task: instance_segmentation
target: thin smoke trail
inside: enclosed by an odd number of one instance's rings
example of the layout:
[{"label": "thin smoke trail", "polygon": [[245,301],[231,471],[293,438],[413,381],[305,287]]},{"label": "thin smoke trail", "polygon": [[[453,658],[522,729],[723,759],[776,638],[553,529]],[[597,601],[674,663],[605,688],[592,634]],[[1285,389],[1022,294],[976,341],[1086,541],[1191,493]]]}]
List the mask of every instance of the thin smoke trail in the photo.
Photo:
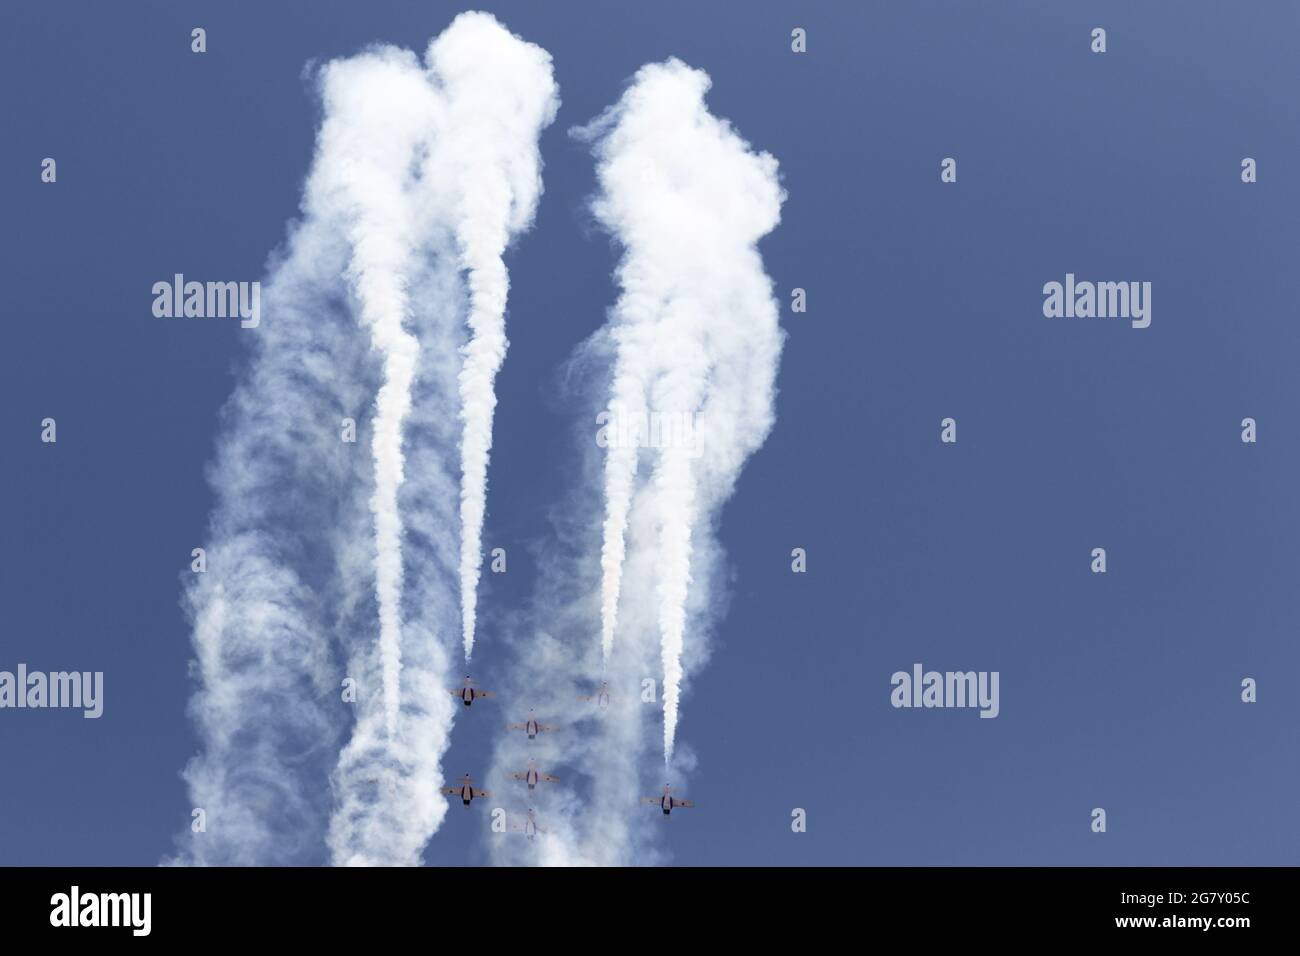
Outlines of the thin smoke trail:
[{"label": "thin smoke trail", "polygon": [[[437,780],[437,754],[415,749],[410,738],[412,725],[429,724],[438,711],[414,710],[403,702],[402,687],[440,677],[437,658],[420,660],[420,634],[405,621],[403,535],[406,426],[421,352],[430,345],[407,330],[418,326],[412,291],[425,281],[437,243],[436,221],[412,199],[419,182],[413,163],[437,125],[438,105],[418,61],[406,51],[383,48],[327,65],[319,74],[325,115],[309,190],[309,202],[337,208],[352,224],[347,233],[352,261],[346,277],[359,317],[381,359],[381,378],[372,419],[375,469],[369,507],[373,521],[375,601],[379,623],[378,642],[370,642],[369,605],[363,602],[341,617],[348,678],[356,682],[355,723],[331,779],[337,799],[326,838],[336,863],[415,863],[423,837],[442,817],[418,790]],[[359,531],[357,514],[340,516]]]},{"label": "thin smoke trail", "polygon": [[[607,445],[604,475],[605,512],[601,557],[601,590],[602,660],[607,665],[614,645],[626,547],[627,522],[637,471],[637,447],[633,442],[619,441]],[[618,342],[611,388],[611,406],[637,423],[645,416],[644,397],[644,384],[637,375],[632,361],[636,351],[632,346],[624,346],[625,337]]]},{"label": "thin smoke trail", "polygon": [[430,119],[427,109],[411,108],[426,98],[412,85],[405,62],[389,61],[368,72],[360,82],[375,84],[371,96],[360,96],[358,87],[340,92],[336,73],[324,79],[334,110],[321,136],[325,144],[319,166],[322,180],[330,173],[339,173],[334,186],[355,217],[349,233],[352,255],[348,271],[359,305],[361,323],[368,328],[372,345],[383,357],[383,382],[376,397],[373,425],[374,491],[369,501],[374,523],[375,576],[385,729],[390,738],[396,734],[400,704],[402,567],[402,518],[397,499],[403,480],[403,429],[411,404],[411,391],[420,343],[405,328],[407,309],[406,285],[411,270],[410,241],[405,164]]},{"label": "thin smoke trail", "polygon": [[663,560],[658,590],[660,603],[659,626],[661,637],[661,664],[663,676],[663,746],[665,763],[671,762],[679,714],[680,685],[683,677],[682,658],[685,644],[686,604],[690,582],[695,489],[689,460],[681,448],[665,448],[661,453],[654,479],[661,517],[660,550]]}]

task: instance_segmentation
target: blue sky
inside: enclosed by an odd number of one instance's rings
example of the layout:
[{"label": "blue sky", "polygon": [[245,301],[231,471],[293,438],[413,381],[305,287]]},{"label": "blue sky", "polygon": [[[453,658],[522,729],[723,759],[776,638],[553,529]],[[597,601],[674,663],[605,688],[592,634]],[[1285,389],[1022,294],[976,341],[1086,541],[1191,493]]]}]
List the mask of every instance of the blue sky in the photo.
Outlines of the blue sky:
[{"label": "blue sky", "polygon": [[[775,429],[745,469],[718,531],[730,559],[731,602],[685,705],[680,735],[700,761],[687,786],[698,807],[664,822],[663,844],[677,864],[1297,864],[1296,567],[1300,567],[1295,303],[1298,14],[1291,4],[1033,4],[894,3],[851,5],[645,3],[480,4],[553,56],[563,107],[541,142],[546,186],[534,228],[511,253],[510,351],[500,375],[486,540],[522,556],[544,539],[572,472],[561,456],[572,415],[556,397],[558,369],[614,302],[614,251],[585,206],[596,185],[590,151],[566,134],[613,102],[638,66],[674,55],[712,75],[711,109],[780,161],[787,198],[780,226],[760,246],[780,301],[806,287],[808,313],[786,312]],[[70,2],[6,7],[0,89],[9,126],[0,152],[9,339],[0,356],[0,430],[5,436],[0,666],[105,671],[105,716],[94,722],[67,711],[0,711],[0,864],[154,864],[190,819],[180,770],[198,746],[187,718],[189,635],[179,602],[182,578],[213,504],[203,474],[246,342],[235,325],[153,319],[151,283],[174,273],[257,278],[296,213],[320,111],[303,68],[380,41],[420,50],[462,8],[430,3],[150,3],[113,8]],[[1153,325],[1044,318],[1041,286],[1065,277],[1153,282]],[[890,675],[919,661],[936,670],[998,670],[1002,713],[891,708]],[[425,854],[430,863],[483,862],[482,839],[455,806]],[[523,559],[483,597],[487,623],[525,610],[538,574]],[[480,765],[491,735],[462,720],[444,764],[449,777]],[[511,665],[487,627],[476,660],[488,682]],[[191,27],[207,28],[209,53],[189,52]],[[957,418],[958,444],[939,443],[939,421]],[[1109,52],[1089,53],[1089,31],[1107,28]],[[790,53],[789,31],[807,28],[809,53]],[[939,161],[957,158],[958,183],[939,183]],[[790,573],[791,548],[807,548],[809,572]],[[1244,156],[1259,160],[1259,183],[1239,181]],[[39,443],[39,422],[57,419],[58,444]],[[1107,548],[1108,573],[1089,573],[1092,548]],[[1259,703],[1240,702],[1241,679],[1258,679]],[[790,832],[791,807],[808,810],[808,833]],[[1259,421],[1258,444],[1239,441],[1244,416]],[[44,156],[58,159],[58,183],[39,182]],[[1090,833],[1090,810],[1107,809],[1108,833]]]}]

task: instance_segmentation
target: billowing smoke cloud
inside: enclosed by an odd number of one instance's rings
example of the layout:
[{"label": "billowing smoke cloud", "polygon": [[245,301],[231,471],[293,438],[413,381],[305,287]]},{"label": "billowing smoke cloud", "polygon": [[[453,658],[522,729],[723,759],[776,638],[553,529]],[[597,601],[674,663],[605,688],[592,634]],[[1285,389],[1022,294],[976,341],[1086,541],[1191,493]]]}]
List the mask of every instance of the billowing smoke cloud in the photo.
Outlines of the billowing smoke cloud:
[{"label": "billowing smoke cloud", "polygon": [[595,143],[601,189],[593,211],[624,249],[617,277],[623,291],[610,316],[615,354],[610,397],[615,420],[631,416],[631,426],[609,449],[605,472],[606,510],[602,548],[602,642],[606,658],[612,650],[625,557],[626,534],[642,457],[651,467],[651,492],[643,503],[654,510],[658,524],[657,618],[661,641],[665,759],[671,759],[678,719],[694,539],[728,495],[745,458],[762,443],[772,423],[775,373],[782,340],[777,308],[755,244],[778,223],[782,194],[773,157],[754,153],[726,122],[712,117],[704,103],[709,77],[673,60],[643,68],[620,102],[583,132]]},{"label": "billowing smoke cloud", "polygon": [[[529,619],[519,622],[515,671],[504,689],[511,698],[533,701],[542,719],[559,718],[564,730],[529,743],[518,733],[499,742],[489,784],[498,788],[518,787],[506,777],[535,756],[542,766],[589,773],[587,785],[571,777],[530,797],[550,834],[533,842],[494,836],[491,849],[497,863],[616,864],[657,862],[658,812],[638,802],[661,791],[664,777],[640,773],[650,752],[658,753],[646,688],[662,674],[663,756],[679,794],[695,758],[674,742],[682,683],[707,657],[705,637],[727,602],[714,523],[748,456],[762,444],[773,423],[776,373],[782,341],[777,305],[755,244],[777,224],[783,197],[775,159],[753,150],[726,122],[711,116],[703,100],[711,82],[706,74],[671,60],[641,68],[618,104],[576,134],[593,144],[600,186],[593,211],[623,249],[616,276],[621,292],[605,326],[578,353],[564,380],[599,381],[581,400],[606,413],[603,458],[584,422],[577,441],[589,450],[578,484],[606,489],[604,520],[593,524],[582,487],[560,517]],[[576,700],[607,679],[612,700],[605,711]],[[601,642],[590,641],[588,621],[601,618]]]},{"label": "billowing smoke cloud", "polygon": [[[413,864],[445,813],[440,766],[453,714],[448,643],[457,626],[457,582],[464,574],[455,502],[477,502],[471,556],[477,568],[495,375],[504,351],[505,246],[531,222],[541,187],[537,139],[558,108],[549,56],[482,14],[464,14],[431,44],[423,63],[407,51],[384,46],[327,65],[318,73],[324,116],[300,221],[267,279],[256,356],[230,402],[211,479],[216,495],[208,569],[188,590],[201,688],[191,706],[204,746],[185,772],[196,807],[205,810],[206,829],[187,840],[183,860],[202,863],[311,863],[328,847],[336,864]],[[338,431],[348,417],[370,436],[368,461]],[[351,716],[351,738],[339,749]]]}]

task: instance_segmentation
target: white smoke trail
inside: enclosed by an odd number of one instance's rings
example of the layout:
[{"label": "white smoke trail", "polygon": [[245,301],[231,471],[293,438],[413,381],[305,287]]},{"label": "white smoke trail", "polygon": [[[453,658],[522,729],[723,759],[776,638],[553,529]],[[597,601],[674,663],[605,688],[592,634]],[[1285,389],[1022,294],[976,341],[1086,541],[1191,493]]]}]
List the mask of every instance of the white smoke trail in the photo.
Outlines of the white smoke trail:
[{"label": "white smoke trail", "polygon": [[[602,660],[607,665],[614,645],[622,578],[628,517],[637,471],[637,444],[627,441],[607,443],[604,478],[605,512],[601,557],[602,576],[601,587]],[[611,387],[611,407],[618,410],[613,420],[618,425],[620,415],[639,423],[645,416],[645,387],[632,360],[640,351],[630,340],[641,327],[632,324],[614,331],[618,343]],[[629,310],[633,307],[630,300],[625,307]]]},{"label": "white smoke trail", "polygon": [[327,117],[321,131],[313,188],[316,201],[339,203],[351,220],[348,236],[352,252],[348,275],[359,305],[359,320],[369,331],[373,347],[383,356],[383,383],[377,395],[373,425],[374,490],[370,502],[374,523],[376,596],[380,626],[379,647],[386,734],[396,736],[400,704],[402,573],[402,520],[397,497],[403,481],[403,432],[420,344],[404,327],[416,224],[411,221],[409,164],[415,149],[433,126],[434,112],[428,87],[409,56],[394,52],[329,65],[321,76]]},{"label": "white smoke trail", "polygon": [[190,668],[201,684],[189,707],[203,747],[184,770],[196,815],[176,862],[219,865],[300,865],[319,862],[329,808],[329,775],[346,716],[335,695],[340,680],[330,641],[332,611],[328,595],[346,593],[351,562],[370,563],[366,548],[338,551],[326,530],[371,477],[358,457],[340,453],[338,423],[350,410],[362,407],[373,370],[367,365],[364,335],[341,300],[349,253],[342,222],[312,212],[292,233],[285,253],[274,262],[262,296],[263,316],[253,340],[256,355],[224,411],[217,457],[208,474],[216,499],[207,540],[207,570],[190,578],[184,601],[193,623],[195,658]]},{"label": "white smoke trail", "polygon": [[538,135],[553,120],[558,106],[549,55],[539,47],[518,42],[487,17],[462,17],[429,51],[430,70],[438,76],[446,109],[444,121],[451,134],[433,157],[430,176],[440,177],[453,188],[455,231],[461,266],[467,271],[470,305],[467,319],[471,334],[459,379],[463,429],[462,450],[460,577],[464,655],[469,660],[475,641],[477,592],[481,568],[481,535],[485,515],[487,471],[496,398],[493,384],[508,345],[504,326],[509,277],[502,256],[512,237],[531,224],[541,189]]},{"label": "white smoke trail", "polygon": [[[207,810],[208,830],[187,840],[182,859],[202,863],[312,863],[328,847],[336,864],[414,864],[445,813],[440,766],[453,716],[446,637],[455,629],[458,545],[454,464],[463,436],[452,424],[462,412],[461,353],[478,314],[501,316],[506,288],[501,250],[531,219],[541,187],[536,139],[557,108],[548,54],[512,35],[486,14],[464,14],[431,45],[424,65],[410,52],[384,47],[329,64],[318,73],[324,116],[300,222],[268,278],[255,361],[232,398],[212,480],[216,493],[209,572],[188,590],[201,688],[191,705],[204,745],[185,773],[196,805]],[[356,417],[373,401],[371,463],[367,469],[337,431],[341,418]],[[344,677],[357,687],[351,739],[337,750],[349,708],[338,696]],[[476,409],[492,403],[490,378],[471,394]]]},{"label": "white smoke trail", "polygon": [[[762,443],[771,425],[775,370],[781,346],[778,311],[755,244],[777,224],[783,198],[773,157],[754,153],[726,122],[712,117],[704,103],[709,77],[672,60],[643,68],[619,103],[582,132],[595,143],[601,189],[593,211],[625,250],[617,275],[623,291],[611,314],[617,351],[610,399],[668,421],[694,421],[694,444],[674,440],[647,452],[654,459],[653,498],[659,521],[658,623],[661,636],[665,759],[671,761],[679,710],[693,546],[701,511],[709,517],[727,496],[746,457]],[[611,650],[621,587],[625,532],[636,480],[636,454],[620,449],[611,451],[606,465],[606,512],[602,550],[602,644],[606,658]]]},{"label": "white smoke trail", "polygon": [[[518,625],[516,666],[503,690],[565,725],[561,731],[529,743],[516,733],[498,741],[488,788],[510,792],[510,774],[535,756],[541,765],[589,772],[589,784],[565,775],[562,784],[530,797],[551,835],[531,842],[503,837],[490,843],[496,863],[627,865],[661,861],[658,812],[638,800],[662,791],[662,764],[649,777],[641,771],[651,753],[668,761],[668,778],[682,794],[695,758],[674,740],[682,682],[705,663],[709,628],[726,610],[724,559],[713,527],[747,457],[764,442],[774,417],[775,377],[782,341],[777,308],[755,244],[777,224],[783,195],[773,157],[757,152],[704,106],[709,77],[675,60],[642,67],[618,104],[577,134],[593,142],[601,190],[593,208],[624,250],[616,277],[622,289],[606,325],[579,352],[564,380],[576,381],[597,364],[612,377],[596,386],[589,405],[640,423],[642,414],[694,415],[695,443],[640,449],[610,444],[602,462],[588,431],[577,439],[587,450],[572,501],[560,513],[531,612]],[[664,736],[653,733],[642,696],[647,676],[663,671]],[[606,678],[612,701],[603,713],[575,701]],[[604,521],[592,522],[587,510],[591,486],[606,489]],[[600,648],[586,637],[588,621],[602,617]],[[618,644],[611,645],[617,611]]]},{"label": "white smoke trail", "polygon": [[[417,700],[404,707],[402,686],[447,683],[445,665],[426,645],[431,635],[404,624],[403,495],[405,427],[421,349],[455,342],[455,338],[421,342],[405,326],[419,323],[411,294],[437,266],[438,219],[414,200],[418,187],[417,159],[438,126],[439,104],[417,59],[407,51],[383,48],[329,64],[319,72],[324,116],[313,174],[308,185],[308,208],[334,210],[351,225],[347,233],[352,254],[347,277],[362,322],[382,360],[383,381],[377,395],[372,423],[375,470],[370,504],[375,545],[374,581],[379,627],[377,646],[371,643],[367,604],[361,603],[340,616],[348,655],[347,674],[358,686],[353,732],[332,777],[338,800],[326,837],[335,863],[412,863],[443,815],[426,791],[439,785],[438,751],[425,741],[438,741],[451,714]],[[354,513],[348,531],[360,530]]]}]

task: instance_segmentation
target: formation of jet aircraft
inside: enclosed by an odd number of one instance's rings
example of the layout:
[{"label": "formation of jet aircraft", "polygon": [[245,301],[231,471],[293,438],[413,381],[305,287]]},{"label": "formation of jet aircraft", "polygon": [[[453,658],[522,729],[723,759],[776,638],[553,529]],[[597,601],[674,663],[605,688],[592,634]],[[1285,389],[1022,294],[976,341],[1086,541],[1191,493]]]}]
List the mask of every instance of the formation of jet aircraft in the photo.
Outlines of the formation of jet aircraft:
[{"label": "formation of jet aircraft", "polygon": [[[527,770],[510,773],[511,778],[525,783],[529,791],[534,791],[539,783],[559,783],[559,778],[540,771],[534,759],[529,759]],[[490,797],[492,793],[474,788],[472,777],[467,772],[461,783],[441,790],[446,795],[459,795],[465,807],[469,807],[473,800]],[[662,795],[643,797],[641,803],[658,805],[668,817],[673,809],[694,807],[693,801],[676,797],[672,794],[670,785],[665,785]],[[529,740],[534,740],[539,734],[559,731],[560,725],[541,723],[530,708],[527,718],[522,722],[507,724],[507,730],[524,730]],[[466,676],[462,687],[448,690],[452,695],[460,698],[465,707],[469,707],[477,700],[496,697],[495,692],[482,690],[474,686],[471,678]],[[534,810],[530,808],[525,817],[510,824],[511,832],[522,832],[531,842],[538,833],[545,834],[549,831],[537,821]],[[579,701],[594,703],[602,711],[609,707],[611,699],[607,682],[603,682],[593,694],[578,696]]]}]

